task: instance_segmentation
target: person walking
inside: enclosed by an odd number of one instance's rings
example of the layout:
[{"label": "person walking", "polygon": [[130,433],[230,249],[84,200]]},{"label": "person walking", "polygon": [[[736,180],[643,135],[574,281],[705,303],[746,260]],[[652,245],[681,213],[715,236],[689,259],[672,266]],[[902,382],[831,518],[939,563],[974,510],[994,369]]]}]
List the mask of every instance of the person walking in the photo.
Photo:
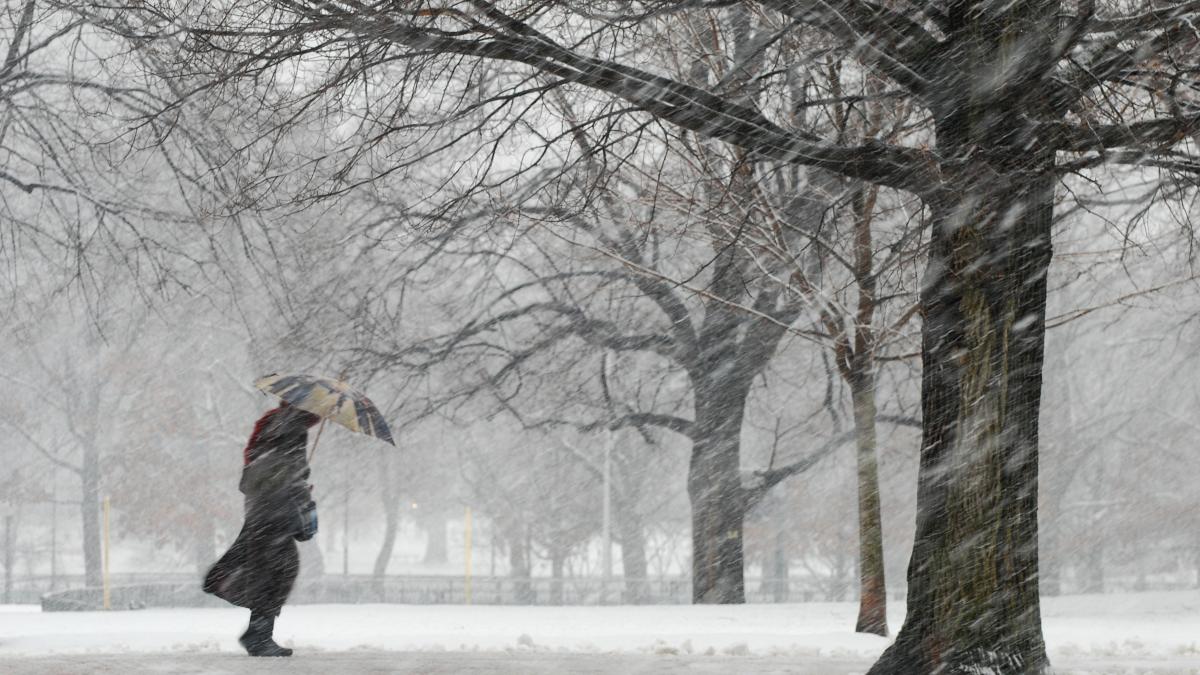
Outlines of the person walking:
[{"label": "person walking", "polygon": [[258,420],[244,452],[244,466],[239,488],[245,496],[245,517],[243,527],[231,547],[211,568],[204,581],[204,591],[251,611],[249,626],[239,640],[250,656],[279,657],[291,656],[293,651],[277,644],[273,638],[274,623],[289,595],[299,571],[299,553],[295,542],[311,539],[317,531],[316,506],[308,483],[307,430],[321,420],[319,416],[284,402]]}]

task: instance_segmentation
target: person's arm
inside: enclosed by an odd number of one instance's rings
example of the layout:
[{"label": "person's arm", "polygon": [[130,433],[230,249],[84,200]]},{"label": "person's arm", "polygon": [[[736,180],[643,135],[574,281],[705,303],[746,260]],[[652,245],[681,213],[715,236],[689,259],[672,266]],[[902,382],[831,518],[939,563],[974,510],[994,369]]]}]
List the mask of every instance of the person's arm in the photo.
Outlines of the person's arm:
[{"label": "person's arm", "polygon": [[294,515],[294,537],[300,541],[306,541],[315,536],[318,526],[316,504],[312,497],[312,489],[308,482],[310,471],[305,455],[301,452],[299,459],[292,472],[293,478],[288,487],[290,502],[292,506],[290,510]]},{"label": "person's arm", "polygon": [[312,500],[311,486],[309,484],[310,468],[304,455],[300,454],[298,458],[293,456],[288,468],[288,478],[285,489],[291,502],[297,505],[305,505]]}]

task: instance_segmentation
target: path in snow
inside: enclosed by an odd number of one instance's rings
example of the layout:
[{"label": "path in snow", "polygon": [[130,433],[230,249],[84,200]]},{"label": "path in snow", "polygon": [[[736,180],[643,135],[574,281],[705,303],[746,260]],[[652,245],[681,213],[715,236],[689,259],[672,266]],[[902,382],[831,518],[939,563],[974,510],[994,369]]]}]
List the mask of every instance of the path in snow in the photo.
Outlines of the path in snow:
[{"label": "path in snow", "polygon": [[[660,673],[670,674],[863,673],[886,646],[887,639],[851,633],[856,607],[853,603],[809,603],[784,605],[600,607],[532,607],[373,605],[306,605],[286,608],[277,626],[276,639],[297,649],[297,657],[277,661],[243,657],[235,638],[246,624],[245,609],[164,609],[110,612],[44,613],[32,606],[0,606],[0,673],[293,673],[580,673],[587,674]],[[1057,673],[1139,673],[1200,675],[1200,591],[1046,598],[1042,609],[1049,652]],[[904,608],[893,605],[890,620],[893,629],[899,625]]]},{"label": "path in snow", "polygon": [[[7,675],[111,674],[116,675],[269,675],[273,673],[296,675],[340,675],[356,673],[422,675],[853,675],[864,673],[873,661],[869,658],[773,656],[688,656],[611,654],[478,652],[352,652],[307,654],[286,659],[254,659],[234,654],[188,654],[184,653],[80,655],[0,659],[0,669]],[[1102,659],[1074,659],[1055,665],[1057,675],[1194,675],[1200,672],[1200,659],[1192,659],[1190,664],[1178,662],[1148,662],[1143,659],[1106,658]]]}]

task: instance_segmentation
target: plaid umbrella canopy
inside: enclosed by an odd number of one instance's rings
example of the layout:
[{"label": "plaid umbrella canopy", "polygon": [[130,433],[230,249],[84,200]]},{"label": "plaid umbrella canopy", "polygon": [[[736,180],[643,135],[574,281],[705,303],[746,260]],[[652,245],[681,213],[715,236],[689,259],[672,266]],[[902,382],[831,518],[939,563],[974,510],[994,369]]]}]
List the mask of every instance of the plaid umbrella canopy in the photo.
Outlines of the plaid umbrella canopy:
[{"label": "plaid umbrella canopy", "polygon": [[325,420],[331,420],[353,431],[377,438],[394,446],[394,441],[389,427],[376,407],[367,396],[339,379],[303,374],[288,375],[272,374],[258,379],[254,384],[258,389],[277,396],[289,404],[320,416]]}]

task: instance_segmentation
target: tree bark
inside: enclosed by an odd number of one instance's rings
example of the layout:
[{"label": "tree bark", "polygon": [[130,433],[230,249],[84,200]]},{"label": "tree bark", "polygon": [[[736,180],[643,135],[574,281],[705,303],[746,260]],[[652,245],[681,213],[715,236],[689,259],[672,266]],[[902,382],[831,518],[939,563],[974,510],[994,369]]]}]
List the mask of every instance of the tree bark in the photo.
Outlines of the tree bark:
[{"label": "tree bark", "polygon": [[702,386],[696,390],[698,436],[694,443],[688,477],[688,491],[692,507],[693,571],[693,604],[736,604],[745,602],[744,577],[743,524],[748,500],[740,479],[740,434],[744,408],[745,395],[733,388]]},{"label": "tree bark", "polygon": [[398,518],[390,510],[385,510],[385,530],[384,537],[373,567],[373,575],[377,580],[381,580],[386,574],[387,569],[394,550]]},{"label": "tree bark", "polygon": [[854,419],[857,444],[857,485],[858,491],[860,604],[855,631],[883,636],[888,634],[886,611],[887,605],[876,443],[876,405],[873,373],[859,371],[851,380]]},{"label": "tree bark", "polygon": [[938,95],[931,99],[941,186],[925,200],[932,216],[927,270],[921,288],[923,432],[918,479],[916,535],[908,572],[908,617],[897,638],[871,670],[870,674],[997,673],[1045,673],[1049,666],[1040,622],[1038,527],[1039,414],[1043,371],[1047,287],[1056,182],[1054,143],[1044,130],[1062,114],[1051,108],[1057,88],[1045,65],[1053,63],[1060,1],[1024,0],[1003,5],[965,3],[952,9],[949,19],[959,32],[936,66]]},{"label": "tree bark", "polygon": [[552,575],[549,600],[551,605],[562,605],[564,600],[563,587],[564,567],[566,552],[561,550],[553,550],[550,552],[551,562],[551,569]]},{"label": "tree bark", "polygon": [[618,509],[617,519],[619,543],[621,547],[622,565],[625,587],[624,602],[628,604],[644,604],[648,599],[647,577],[648,573],[643,523],[640,515],[636,513],[631,504]]},{"label": "tree bark", "polygon": [[393,553],[396,539],[399,520],[398,513],[398,506],[394,500],[385,499],[385,506],[384,510],[385,520],[385,530],[383,540],[373,566],[373,576],[377,579],[382,579],[385,575]]},{"label": "tree bark", "polygon": [[508,542],[510,565],[510,576],[513,580],[514,590],[514,599],[517,604],[533,604],[535,598],[532,587],[530,566],[527,554],[528,542],[523,527],[518,525],[509,532]]},{"label": "tree bark", "polygon": [[787,603],[790,598],[790,565],[788,529],[784,526],[778,526],[776,530],[772,544],[770,569],[764,573],[769,574],[771,581],[771,598],[776,603]]},{"label": "tree bark", "polygon": [[100,528],[100,462],[98,449],[92,444],[84,447],[81,465],[82,496],[80,504],[83,539],[83,549],[85,572],[85,584],[90,587],[98,587],[102,585],[103,577],[102,548]]},{"label": "tree bark", "polygon": [[436,509],[426,513],[421,525],[427,534],[427,542],[423,562],[427,565],[442,565],[447,563],[448,559],[447,520],[445,513]]},{"label": "tree bark", "polygon": [[[935,206],[929,266],[921,300],[925,319],[922,341],[923,372],[922,383],[923,435],[919,474],[916,536],[908,574],[908,617],[895,642],[869,672],[918,674],[963,672],[1038,673],[1048,668],[1040,621],[1037,524],[1038,431],[1054,182],[1043,169],[1033,184],[1000,182],[993,172],[979,171],[979,180],[963,187],[961,200]],[[1024,155],[1012,158],[1016,167],[1032,161]]]},{"label": "tree bark", "polygon": [[1103,593],[1105,589],[1104,556],[1104,542],[1103,537],[1094,537],[1088,547],[1084,559],[1085,563],[1084,580],[1082,591],[1086,593]]},{"label": "tree bark", "polygon": [[399,502],[389,453],[384,448],[380,453],[380,460],[381,498],[383,503],[385,522],[384,537],[374,563],[373,570],[373,576],[377,584],[381,584],[385,575],[393,553],[399,524]]}]

